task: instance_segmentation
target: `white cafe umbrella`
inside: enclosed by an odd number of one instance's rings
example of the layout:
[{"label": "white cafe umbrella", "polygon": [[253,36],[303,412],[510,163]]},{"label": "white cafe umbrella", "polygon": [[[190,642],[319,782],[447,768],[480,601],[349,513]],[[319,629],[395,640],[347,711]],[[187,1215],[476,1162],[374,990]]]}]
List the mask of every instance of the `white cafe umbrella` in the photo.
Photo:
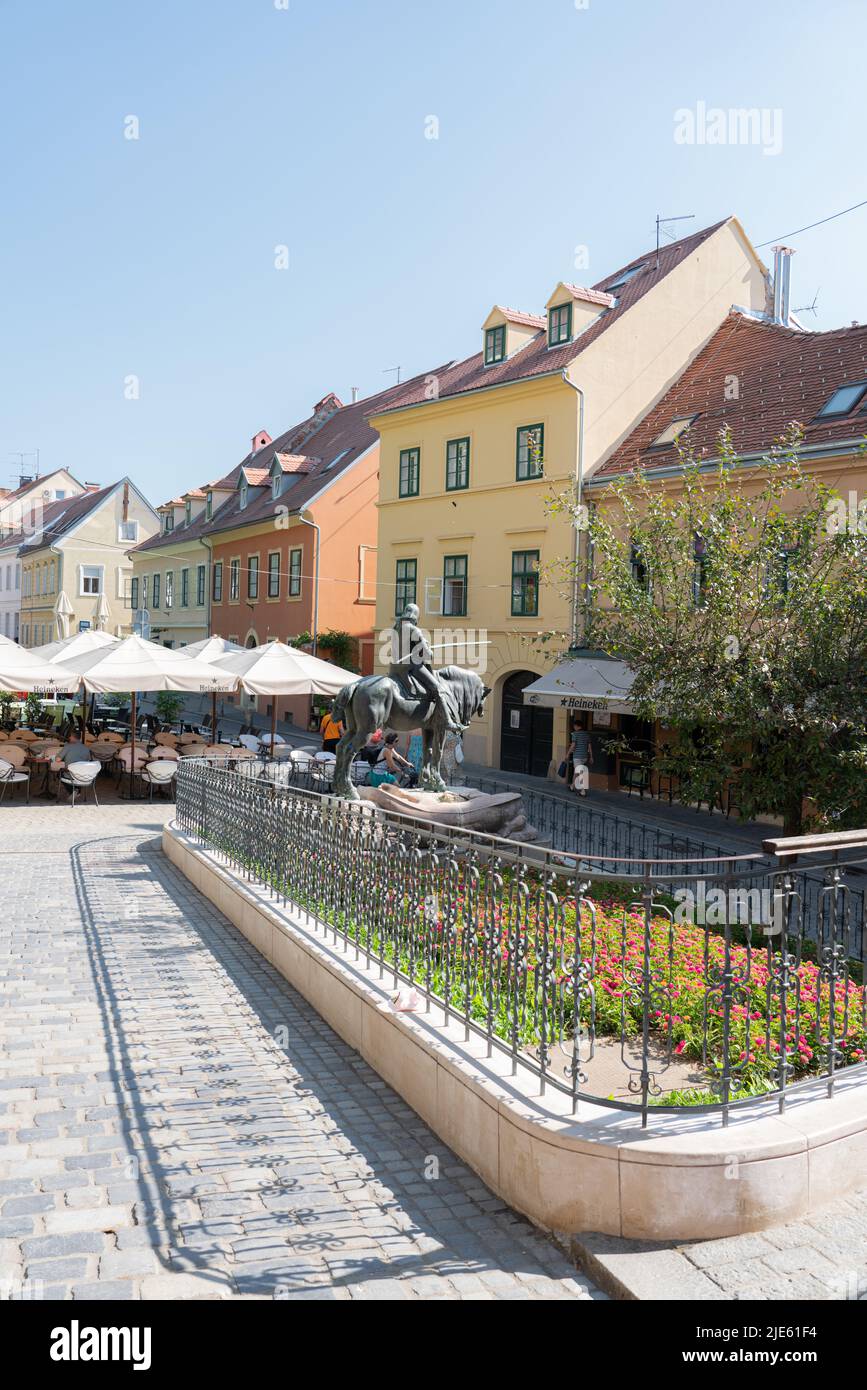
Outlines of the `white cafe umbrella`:
[{"label": "white cafe umbrella", "polygon": [[76,669],[76,662],[81,658],[88,658],[95,652],[117,644],[119,640],[100,630],[90,629],[29,649],[43,659],[52,662],[60,662],[72,669]]},{"label": "white cafe umbrella", "polygon": [[76,675],[59,664],[51,664],[5,636],[0,643],[0,690],[12,692],[29,692],[50,695],[75,689],[78,682]]},{"label": "white cafe umbrella", "polygon": [[[292,646],[273,640],[260,646],[217,659],[215,663],[219,668],[238,677],[243,687],[249,694],[274,697],[278,695],[336,695],[346,685],[359,679],[358,674],[343,669]],[[273,752],[276,725],[276,699],[272,699],[271,747]]]},{"label": "white cafe umbrella", "polygon": [[131,734],[130,794],[132,794],[135,752],[136,696],[138,691],[221,692],[235,690],[238,678],[210,664],[186,655],[186,649],[170,649],[137,636],[130,636],[77,661],[79,672],[88,690],[104,693],[131,692],[130,730]]},{"label": "white cafe umbrella", "polygon": [[[97,629],[88,629],[30,650],[54,665],[58,661],[71,671],[79,672],[79,661],[88,658],[95,652],[117,644],[120,639],[113,638],[107,633]],[[86,698],[83,688],[80,692],[84,718],[87,717]]]},{"label": "white cafe umbrella", "polygon": [[97,629],[102,629],[110,616],[110,610],[107,598],[104,592],[101,592],[96,606],[95,618]]},{"label": "white cafe umbrella", "polygon": [[[244,651],[243,647],[238,644],[218,636],[211,636],[182,648],[186,654],[208,662],[212,663],[227,655]],[[211,703],[211,734],[212,740],[216,740],[217,715],[216,708],[217,697],[214,691]]]},{"label": "white cafe umbrella", "polygon": [[62,629],[64,639],[68,638],[69,632],[69,618],[74,615],[74,609],[66,592],[61,589],[54,606],[54,612],[58,622]]}]

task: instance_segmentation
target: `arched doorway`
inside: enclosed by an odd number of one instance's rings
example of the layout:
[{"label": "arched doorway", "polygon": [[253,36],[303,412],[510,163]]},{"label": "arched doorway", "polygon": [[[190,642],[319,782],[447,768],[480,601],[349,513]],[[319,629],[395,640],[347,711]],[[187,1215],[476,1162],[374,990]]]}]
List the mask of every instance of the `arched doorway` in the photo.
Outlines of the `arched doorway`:
[{"label": "arched doorway", "polygon": [[502,694],[500,768],[505,771],[528,774],[543,777],[547,776],[552,755],[553,727],[553,709],[526,705],[522,702],[525,687],[538,678],[537,673],[518,670],[504,679]]}]

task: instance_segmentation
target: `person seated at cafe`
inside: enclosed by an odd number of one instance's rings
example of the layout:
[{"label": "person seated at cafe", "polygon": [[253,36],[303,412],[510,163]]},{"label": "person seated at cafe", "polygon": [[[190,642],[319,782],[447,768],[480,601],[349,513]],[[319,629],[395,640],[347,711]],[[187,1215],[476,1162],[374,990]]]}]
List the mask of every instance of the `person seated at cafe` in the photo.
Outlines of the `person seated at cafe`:
[{"label": "person seated at cafe", "polygon": [[51,771],[62,771],[74,762],[85,761],[91,761],[92,757],[90,750],[83,742],[79,733],[74,731],[70,735],[68,741],[51,762]]},{"label": "person seated at cafe", "polygon": [[412,763],[397,751],[398,733],[393,733],[386,734],[376,766],[376,771],[389,771],[400,784],[411,788],[416,786],[418,779],[418,773]]},{"label": "person seated at cafe", "polygon": [[73,763],[82,761],[87,762],[93,761],[90,750],[85,745],[77,731],[70,732],[69,740],[55,756],[49,764],[49,771],[56,773],[61,773]]}]

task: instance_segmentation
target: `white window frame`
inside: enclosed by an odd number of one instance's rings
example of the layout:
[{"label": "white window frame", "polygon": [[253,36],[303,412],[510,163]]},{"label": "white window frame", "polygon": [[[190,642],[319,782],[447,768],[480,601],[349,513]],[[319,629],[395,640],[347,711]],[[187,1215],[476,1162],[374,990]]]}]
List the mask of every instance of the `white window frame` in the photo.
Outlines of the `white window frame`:
[{"label": "white window frame", "polygon": [[[121,521],[118,525],[118,544],[134,544],[138,542],[139,534],[139,521],[129,519],[125,522]],[[125,527],[130,527],[133,531],[132,536],[125,536],[123,533]]]},{"label": "white window frame", "polygon": [[[81,564],[79,568],[79,597],[99,597],[105,591],[105,565],[85,565]],[[85,589],[85,579],[97,577],[98,586],[96,590]]]}]

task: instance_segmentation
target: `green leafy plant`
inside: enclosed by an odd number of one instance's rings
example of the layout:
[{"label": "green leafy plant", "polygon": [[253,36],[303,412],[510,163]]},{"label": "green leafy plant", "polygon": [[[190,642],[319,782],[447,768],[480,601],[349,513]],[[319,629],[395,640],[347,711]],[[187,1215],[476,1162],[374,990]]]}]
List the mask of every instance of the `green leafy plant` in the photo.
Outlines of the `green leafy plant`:
[{"label": "green leafy plant", "polygon": [[161,691],[156,694],[155,705],[155,712],[162,723],[172,724],[176,721],[180,714],[184,704],[183,696],[179,692]]},{"label": "green leafy plant", "polygon": [[351,664],[355,664],[355,652],[356,646],[355,639],[347,632],[340,630],[328,630],[318,635],[318,650],[328,652],[331,661],[338,666],[347,667]]},{"label": "green leafy plant", "polygon": [[26,724],[31,724],[38,719],[42,711],[42,701],[39,696],[32,692],[26,695],[23,710],[23,719]]},{"label": "green leafy plant", "polygon": [[[781,816],[787,834],[797,835],[810,826],[839,829],[863,825],[867,814],[867,541],[863,526],[840,523],[841,497],[800,465],[800,433],[793,427],[755,470],[738,465],[729,437],[721,435],[717,460],[711,469],[681,450],[682,478],[675,492],[642,472],[615,481],[591,518],[592,579],[581,579],[589,615],[584,643],[619,657],[636,673],[629,699],[638,718],[663,724],[663,740],[652,757],[656,770],[677,777],[684,801],[718,801],[723,785],[734,784],[738,809],[744,817]],[[571,499],[554,499],[552,509],[570,510]]]}]

